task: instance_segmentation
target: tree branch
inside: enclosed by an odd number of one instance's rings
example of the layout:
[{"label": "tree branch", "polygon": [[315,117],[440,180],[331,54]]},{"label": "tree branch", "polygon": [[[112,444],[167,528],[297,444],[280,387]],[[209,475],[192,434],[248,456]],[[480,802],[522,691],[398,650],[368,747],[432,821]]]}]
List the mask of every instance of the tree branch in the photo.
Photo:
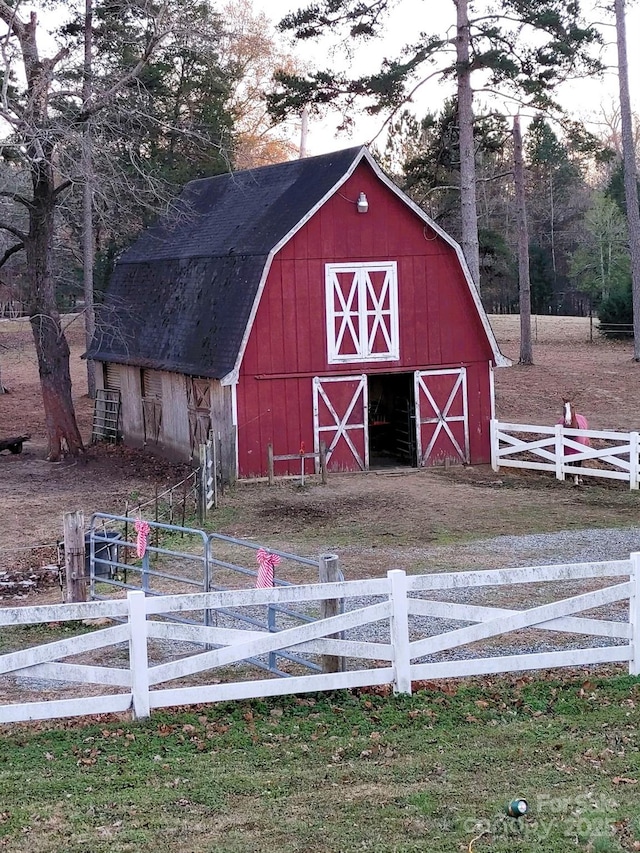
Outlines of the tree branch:
[{"label": "tree branch", "polygon": [[385,120],[378,130],[376,134],[369,140],[368,145],[372,145],[382,132],[386,126],[388,126],[394,117],[403,106],[412,101],[413,97],[420,87],[429,81],[435,76],[442,73],[440,69],[428,75],[417,83],[406,95],[400,104],[398,104]]},{"label": "tree branch", "polygon": [[[85,104],[75,122],[82,123],[106,107],[121,90],[138,77],[148,62],[157,46],[171,32],[167,30],[158,32],[148,41],[142,54],[134,67],[98,98],[89,105]],[[162,18],[167,5],[166,1],[158,15],[158,19]]]},{"label": "tree branch", "polygon": [[0,268],[2,268],[12,255],[24,249],[24,243],[20,242],[11,247],[5,251],[3,255],[0,259]]},{"label": "tree branch", "polygon": [[9,223],[0,221],[0,230],[4,230],[12,234],[19,240],[24,243],[28,240],[28,235],[21,231]]},{"label": "tree branch", "polygon": [[17,17],[16,10],[7,4],[4,0],[0,0],[0,19],[3,20],[20,41],[26,36],[26,25],[21,19]]},{"label": "tree branch", "polygon": [[4,107],[0,107],[0,118],[4,119],[14,130],[20,123],[24,114],[24,110],[20,109],[15,103],[11,109]]},{"label": "tree branch", "polygon": [[4,191],[0,191],[0,197],[9,199],[26,207],[30,209],[32,206],[32,201],[29,199],[17,193],[10,191],[6,190]]},{"label": "tree branch", "polygon": [[60,194],[71,186],[73,185],[74,181],[71,179],[67,179],[57,186],[53,192],[54,199],[57,199]]}]

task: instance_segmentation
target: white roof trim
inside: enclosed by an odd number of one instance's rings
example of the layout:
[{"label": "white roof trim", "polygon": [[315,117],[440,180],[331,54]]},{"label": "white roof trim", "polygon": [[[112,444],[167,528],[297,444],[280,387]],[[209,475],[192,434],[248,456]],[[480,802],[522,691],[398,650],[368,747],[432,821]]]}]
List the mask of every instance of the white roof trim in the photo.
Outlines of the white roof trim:
[{"label": "white roof trim", "polygon": [[496,366],[511,366],[512,362],[501,353],[476,287],[473,281],[460,245],[441,228],[397,186],[392,182],[380,168],[364,145],[356,154],[351,165],[340,179],[269,252],[233,370],[221,379],[223,386],[237,382],[244,354],[273,259],[277,253],[335,193],[350,177],[363,159],[367,161],[379,179],[455,250],[467,284],[493,352],[494,359]]},{"label": "white roof trim", "polygon": [[233,370],[221,379],[221,385],[235,384],[238,381],[242,360],[255,319],[261,298],[276,251],[280,248],[280,243],[277,249],[272,249],[269,254],[266,261],[247,324],[246,325],[236,361]]}]

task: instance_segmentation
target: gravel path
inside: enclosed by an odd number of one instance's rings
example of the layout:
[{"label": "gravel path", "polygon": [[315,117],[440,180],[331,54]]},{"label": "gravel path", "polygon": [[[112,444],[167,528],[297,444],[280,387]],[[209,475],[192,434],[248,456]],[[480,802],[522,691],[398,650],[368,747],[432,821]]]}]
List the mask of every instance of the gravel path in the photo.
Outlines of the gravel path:
[{"label": "gravel path", "polygon": [[[624,529],[581,530],[519,536],[502,536],[484,540],[476,540],[463,545],[447,546],[431,549],[429,555],[440,569],[450,560],[453,564],[450,570],[455,571],[464,566],[469,569],[488,569],[627,559],[632,552],[640,550],[640,527]],[[528,584],[522,586],[464,589],[430,592],[429,599],[521,609],[576,594],[604,585],[601,581],[582,580],[573,582]],[[537,630],[521,632],[520,641],[516,642],[513,634],[483,642],[481,651],[471,646],[461,647],[430,657],[432,661],[490,655],[538,652],[624,644],[624,640],[573,634],[560,634]],[[454,620],[410,616],[410,636],[415,639],[455,630],[469,624]],[[346,638],[374,641],[388,641],[388,627],[382,622],[349,631]],[[602,608],[589,615],[614,621],[628,621],[628,601],[621,601]],[[380,599],[352,599],[347,602],[347,609],[363,607]]]},{"label": "gravel path", "polygon": [[521,536],[502,536],[484,540],[478,540],[455,548],[456,554],[463,559],[465,555],[473,558],[474,564],[478,556],[483,556],[487,559],[489,568],[499,561],[502,566],[518,566],[625,559],[634,551],[640,551],[640,526],[626,529],[612,529],[568,530],[555,533],[541,534],[532,534]]}]

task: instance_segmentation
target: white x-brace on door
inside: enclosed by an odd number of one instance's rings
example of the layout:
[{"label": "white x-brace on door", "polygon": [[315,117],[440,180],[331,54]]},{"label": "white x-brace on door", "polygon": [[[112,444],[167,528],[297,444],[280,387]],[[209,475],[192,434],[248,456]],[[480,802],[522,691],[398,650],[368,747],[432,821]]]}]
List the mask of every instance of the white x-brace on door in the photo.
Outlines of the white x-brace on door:
[{"label": "white x-brace on door", "polygon": [[415,371],[415,390],[417,457],[419,466],[437,465],[449,459],[465,463],[469,463],[469,438],[466,367],[458,368]]},{"label": "white x-brace on door", "polygon": [[366,471],[369,466],[368,431],[367,426],[368,396],[367,375],[357,376],[323,377],[314,377],[313,383],[314,449],[317,454],[320,448],[320,442],[324,441],[327,449],[327,464],[334,470],[353,470],[357,467]]}]

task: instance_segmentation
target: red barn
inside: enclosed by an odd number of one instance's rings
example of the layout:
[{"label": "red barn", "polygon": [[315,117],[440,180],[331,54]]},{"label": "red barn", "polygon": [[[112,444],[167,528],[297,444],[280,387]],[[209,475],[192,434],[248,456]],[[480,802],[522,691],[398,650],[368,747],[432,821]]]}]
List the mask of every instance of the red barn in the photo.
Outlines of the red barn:
[{"label": "red barn", "polygon": [[212,431],[219,440],[228,476],[254,477],[266,474],[268,444],[278,456],[327,445],[329,470],[363,470],[386,465],[429,466],[449,461],[483,463],[490,460],[489,423],[494,409],[492,367],[510,364],[500,352],[459,247],[383,173],[365,147],[330,154],[195,181],[186,186],[178,213],[146,232],[117,263],[103,310],[106,318],[87,355],[104,365],[103,386],[120,391],[124,441],[153,446],[176,458],[192,458],[200,441]]}]

